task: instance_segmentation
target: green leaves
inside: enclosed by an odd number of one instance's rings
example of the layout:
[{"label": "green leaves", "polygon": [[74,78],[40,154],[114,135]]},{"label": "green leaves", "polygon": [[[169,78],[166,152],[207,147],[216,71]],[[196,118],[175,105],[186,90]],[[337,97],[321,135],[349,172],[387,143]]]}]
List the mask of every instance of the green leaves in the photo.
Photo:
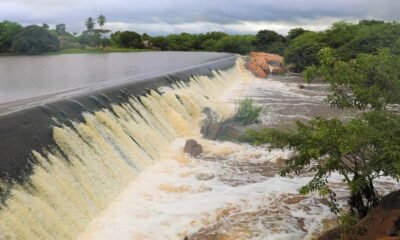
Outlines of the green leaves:
[{"label": "green leaves", "polygon": [[34,25],[30,26],[26,26],[21,32],[14,37],[13,44],[13,49],[16,53],[33,54],[38,54],[46,52],[57,51],[59,50],[59,41],[56,36],[52,35],[49,31],[44,28]]},{"label": "green leaves", "polygon": [[107,21],[105,16],[102,14],[98,16],[97,21],[97,22],[101,28],[105,25],[106,21]]},{"label": "green leaves", "polygon": [[95,25],[95,20],[91,17],[90,17],[85,21],[85,25],[87,29],[87,31],[90,31],[94,29]]},{"label": "green leaves", "polygon": [[253,44],[255,40],[255,36],[251,35],[228,35],[219,40],[216,46],[217,50],[217,51],[224,52],[228,52],[242,54],[247,54],[255,49]]},{"label": "green leaves", "polygon": [[[372,184],[373,179],[383,175],[400,178],[399,164],[400,154],[400,116],[386,111],[370,111],[345,123],[337,119],[329,119],[315,118],[307,123],[297,122],[296,132],[283,132],[272,129],[266,129],[259,131],[250,130],[243,139],[249,142],[261,144],[270,143],[272,148],[276,147],[280,148],[287,147],[293,150],[293,155],[289,158],[281,172],[282,177],[292,173],[298,173],[304,169],[311,169],[315,176],[309,183],[300,190],[303,195],[315,191],[322,195],[327,195],[332,203],[331,209],[336,213],[335,196],[329,185],[328,180],[331,173],[336,172],[341,174],[348,186],[351,193],[366,199],[370,204],[366,206],[355,205],[351,207],[363,209],[371,207],[378,197]],[[362,204],[358,202],[354,204]]]},{"label": "green leaves", "polygon": [[370,108],[378,110],[387,108],[387,104],[400,103],[400,68],[398,68],[400,61],[400,56],[393,55],[388,48],[380,50],[378,54],[374,55],[366,54],[361,54],[353,61],[346,62],[339,60],[333,55],[333,50],[326,48],[320,51],[319,55],[320,63],[320,67],[311,66],[304,71],[304,76],[307,82],[310,82],[317,78],[322,79],[331,85],[332,93],[326,99],[331,105],[340,108],[354,108],[363,109]]},{"label": "green leaves", "polygon": [[344,22],[339,22],[335,23],[328,30],[320,32],[305,32],[292,38],[290,32],[288,38],[290,40],[288,46],[285,51],[285,62],[296,67],[296,71],[302,71],[307,67],[314,65],[319,65],[318,56],[318,52],[323,48],[328,47],[332,49],[333,56],[340,60],[347,62],[356,58],[360,54],[377,54],[381,48],[389,48],[396,54],[400,54],[400,24],[395,22],[387,22],[362,20],[359,24],[355,24]]},{"label": "green leaves", "polygon": [[233,119],[236,121],[246,125],[248,124],[257,123],[260,121],[260,116],[263,112],[265,108],[258,106],[254,105],[254,101],[250,98],[246,98],[246,99],[239,101],[239,104],[235,111],[235,113]]},{"label": "green leaves", "polygon": [[284,50],[286,46],[286,41],[285,37],[282,36],[275,32],[271,30],[260,30],[256,35],[256,37],[254,43],[257,51],[261,51],[283,55]]},{"label": "green leaves", "polygon": [[2,21],[4,22],[0,22],[0,53],[3,52],[7,52],[11,51],[12,43],[13,38],[20,32],[21,32],[23,28],[20,24],[14,22],[6,21]]},{"label": "green leaves", "polygon": [[291,41],[289,45],[286,49],[284,55],[286,64],[291,64],[295,65],[298,71],[302,71],[305,67],[318,64],[318,60],[317,55],[320,49],[324,48],[326,45],[322,39],[323,35],[320,33],[311,32],[307,32],[297,37]]},{"label": "green leaves", "polygon": [[112,34],[111,35],[111,39],[115,45],[116,44],[118,47],[125,48],[141,48],[143,47],[141,35],[135,32],[131,31],[121,31],[123,32],[118,31]]}]

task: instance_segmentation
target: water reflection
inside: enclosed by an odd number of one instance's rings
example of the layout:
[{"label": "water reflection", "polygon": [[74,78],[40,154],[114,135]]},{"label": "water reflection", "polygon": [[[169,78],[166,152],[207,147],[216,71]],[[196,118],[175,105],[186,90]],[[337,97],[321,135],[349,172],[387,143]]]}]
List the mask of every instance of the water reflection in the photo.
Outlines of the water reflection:
[{"label": "water reflection", "polygon": [[79,54],[44,56],[20,56],[0,57],[0,104],[25,99],[67,91],[92,87],[114,84],[118,82],[138,80],[147,77],[159,75],[172,71],[223,58],[229,56],[229,54],[220,53],[184,52],[144,52],[140,53],[121,53],[99,54]]}]

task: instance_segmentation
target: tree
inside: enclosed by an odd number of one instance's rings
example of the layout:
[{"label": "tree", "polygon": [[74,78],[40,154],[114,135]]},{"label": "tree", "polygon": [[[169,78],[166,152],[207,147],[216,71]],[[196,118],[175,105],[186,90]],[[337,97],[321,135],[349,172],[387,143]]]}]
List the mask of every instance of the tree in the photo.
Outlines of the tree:
[{"label": "tree", "polygon": [[285,38],[289,41],[290,41],[307,32],[311,32],[302,28],[294,28],[292,29],[288,32],[288,36]]},{"label": "tree", "polygon": [[208,39],[202,43],[202,50],[214,52],[218,51],[218,40],[210,39]]},{"label": "tree", "polygon": [[313,172],[314,176],[310,182],[301,188],[300,193],[305,194],[316,191],[323,195],[327,195],[333,212],[337,213],[336,195],[329,185],[329,176],[336,172],[343,176],[343,180],[347,185],[350,192],[349,204],[353,212],[362,218],[374,207],[379,203],[380,198],[374,186],[374,180],[382,176],[400,177],[400,152],[398,143],[400,142],[400,115],[378,111],[372,111],[343,124],[339,119],[326,119],[316,118],[307,123],[297,122],[296,132],[284,132],[272,129],[265,129],[260,132],[254,130],[250,131],[246,137],[254,143],[270,143],[272,147],[280,148],[288,147],[295,152],[285,161],[285,166],[281,173],[282,177],[292,173],[296,174],[305,169],[309,172]]},{"label": "tree", "polygon": [[352,36],[352,38],[345,41],[343,43],[337,50],[340,54],[336,54],[343,60],[347,60],[351,59],[356,58],[358,54],[363,53],[376,53],[382,48],[389,48],[391,49],[395,47],[397,41],[400,37],[400,24],[396,23],[378,23],[380,22],[368,25],[360,25],[357,31],[358,32],[352,31],[348,34]]},{"label": "tree", "polygon": [[49,30],[49,25],[45,23],[43,23],[42,26],[44,28],[48,30]]},{"label": "tree", "polygon": [[228,35],[219,40],[216,47],[219,52],[226,52],[242,54],[247,54],[255,49],[253,43],[255,39],[256,38],[252,35]]},{"label": "tree", "polygon": [[217,51],[216,47],[216,43],[221,39],[226,36],[227,36],[227,34],[223,32],[208,32],[205,34],[199,34],[195,36],[193,48],[197,50],[216,51]]},{"label": "tree", "polygon": [[292,29],[287,36],[288,45],[285,51],[285,62],[295,66],[297,71],[301,71],[306,67],[313,64],[318,65],[317,55],[318,51],[324,47],[330,47],[334,56],[339,59],[344,61],[348,61],[355,58],[362,53],[378,53],[379,49],[384,48],[388,48],[392,49],[396,52],[398,48],[397,42],[400,37],[400,24],[395,22],[388,22],[373,20],[362,20],[357,24],[355,24],[342,21],[334,23],[330,28],[322,32],[311,32],[300,29]]},{"label": "tree", "polygon": [[206,32],[208,33],[204,34],[204,38],[205,40],[210,39],[217,40],[217,41],[223,38],[224,37],[228,36],[229,35],[223,32],[218,31],[214,31],[212,32]]},{"label": "tree", "polygon": [[105,16],[101,14],[101,15],[98,16],[97,22],[101,28],[105,25],[106,21],[106,17]]},{"label": "tree", "polygon": [[380,20],[376,20],[372,19],[373,20],[361,20],[359,21],[359,25],[364,25],[369,26],[377,24],[384,24],[385,22]]},{"label": "tree", "polygon": [[269,30],[260,30],[256,35],[255,43],[257,51],[263,51],[272,53],[281,54],[282,56],[285,46],[285,38],[277,33],[273,31]]},{"label": "tree", "polygon": [[78,42],[83,45],[88,45],[94,47],[98,47],[102,45],[103,44],[103,40],[100,32],[95,30],[85,30],[78,38]]},{"label": "tree", "polygon": [[137,33],[132,31],[128,31],[120,32],[119,31],[111,35],[111,39],[114,43],[120,47],[125,48],[142,48],[143,46],[141,35]]},{"label": "tree", "polygon": [[168,42],[168,50],[181,51],[189,51],[194,50],[195,46],[195,37],[192,35],[188,33],[182,33],[180,34],[172,34],[167,36],[166,38]]},{"label": "tree", "polygon": [[149,41],[151,41],[151,36],[149,34],[145,33],[143,33],[142,36],[142,40]]},{"label": "tree", "polygon": [[151,40],[154,47],[158,48],[163,51],[168,50],[168,42],[166,38],[167,37],[159,36],[155,36],[157,37],[152,37]]},{"label": "tree", "polygon": [[350,41],[357,35],[360,28],[360,26],[355,24],[349,23],[342,21],[334,23],[324,34],[325,36],[325,41],[329,47],[333,48],[337,48],[343,46]]},{"label": "tree", "polygon": [[32,54],[36,54],[53,51],[59,51],[59,42],[56,36],[55,36],[45,29],[35,25],[25,27],[20,33],[19,33],[14,37],[13,42],[12,48],[14,52],[19,53]]},{"label": "tree", "polygon": [[11,49],[12,45],[12,41],[15,36],[23,30],[23,27],[19,24],[14,22],[6,21],[2,21],[4,22],[0,22],[0,52],[9,52]]},{"label": "tree", "polygon": [[327,99],[331,105],[340,108],[357,108],[362,110],[367,108],[371,108],[377,110],[385,110],[388,104],[393,104],[400,103],[400,70],[398,66],[400,66],[400,57],[391,53],[389,49],[382,49],[379,53],[374,55],[368,54],[360,54],[357,59],[346,62],[334,57],[332,50],[329,48],[324,48],[319,54],[321,66],[317,67],[313,66],[308,68],[304,74],[306,81],[310,82],[317,78],[323,78],[326,82],[330,84],[332,92]]},{"label": "tree", "polygon": [[65,34],[66,32],[66,25],[64,24],[57,24],[56,27],[56,32],[60,34]]},{"label": "tree", "polygon": [[398,55],[400,55],[400,37],[396,42],[391,50],[393,54]]},{"label": "tree", "polygon": [[297,37],[291,41],[289,46],[286,49],[284,55],[286,64],[292,64],[297,72],[300,72],[306,68],[307,66],[316,65],[319,63],[318,58],[318,53],[322,48],[327,47],[323,40],[323,35],[320,33],[311,32],[307,32]]},{"label": "tree", "polygon": [[93,30],[95,25],[94,21],[92,17],[90,17],[86,20],[85,24],[87,29],[87,31],[91,31]]}]

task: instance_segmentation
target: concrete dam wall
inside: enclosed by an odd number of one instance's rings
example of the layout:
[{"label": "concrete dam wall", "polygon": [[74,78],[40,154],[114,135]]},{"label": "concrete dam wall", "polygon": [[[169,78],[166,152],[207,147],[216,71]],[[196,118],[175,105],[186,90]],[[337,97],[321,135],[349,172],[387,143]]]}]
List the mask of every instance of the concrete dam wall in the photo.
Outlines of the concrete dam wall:
[{"label": "concrete dam wall", "polygon": [[[112,76],[103,76],[105,80],[77,86],[75,81],[71,86],[65,85],[44,91],[40,84],[50,84],[38,82],[37,93],[28,94],[29,98],[13,99],[11,94],[4,93],[0,110],[0,191],[2,203],[0,210],[0,239],[74,239],[96,215],[107,206],[108,202],[127,185],[143,169],[157,161],[163,148],[177,137],[185,135],[195,125],[199,125],[201,110],[205,107],[209,107],[224,115],[224,109],[218,109],[218,103],[215,99],[229,86],[239,78],[241,69],[237,64],[238,59],[237,55],[196,53],[171,53],[168,57],[162,56],[163,61],[152,63],[151,67],[159,70],[152,74],[145,74],[150,66],[142,67],[140,74],[127,71],[124,76],[117,76],[115,81],[107,82]],[[127,55],[123,55],[122,64],[127,64],[124,68],[129,68]],[[15,75],[9,76],[12,83],[16,81],[13,77],[22,77],[17,70]],[[152,53],[146,57],[155,58],[162,53]],[[135,62],[131,64],[137,68],[146,63]],[[68,79],[58,70],[60,81]],[[70,76],[77,82],[76,76]],[[5,70],[0,67],[0,73]]]}]

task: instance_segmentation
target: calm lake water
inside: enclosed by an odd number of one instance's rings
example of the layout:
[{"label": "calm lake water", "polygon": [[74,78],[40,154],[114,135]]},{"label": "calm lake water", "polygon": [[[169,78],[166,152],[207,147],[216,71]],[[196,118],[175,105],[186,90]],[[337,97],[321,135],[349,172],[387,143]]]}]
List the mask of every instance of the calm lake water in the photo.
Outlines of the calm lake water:
[{"label": "calm lake water", "polygon": [[141,53],[121,53],[99,54],[78,54],[46,56],[20,56],[0,57],[0,105],[20,100],[55,94],[56,93],[67,93],[110,85],[122,82],[139,80],[148,77],[166,74],[166,73],[179,70],[231,56],[231,54],[221,53],[187,52],[143,52]]}]

